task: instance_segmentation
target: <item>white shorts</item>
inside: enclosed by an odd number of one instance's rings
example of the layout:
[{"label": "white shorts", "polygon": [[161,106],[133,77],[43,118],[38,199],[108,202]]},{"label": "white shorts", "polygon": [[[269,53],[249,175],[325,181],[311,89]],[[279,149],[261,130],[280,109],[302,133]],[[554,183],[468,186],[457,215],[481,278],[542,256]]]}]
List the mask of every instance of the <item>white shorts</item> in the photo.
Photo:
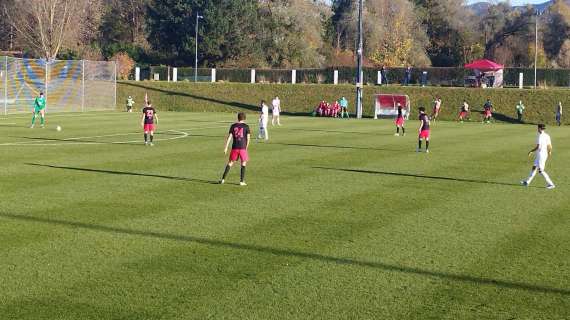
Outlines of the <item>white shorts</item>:
[{"label": "white shorts", "polygon": [[537,155],[534,162],[534,166],[541,170],[542,172],[545,168],[545,165],[548,157],[549,156]]},{"label": "white shorts", "polygon": [[268,120],[266,118],[262,118],[261,120],[260,118],[259,124],[260,128],[267,128]]},{"label": "white shorts", "polygon": [[277,109],[278,110],[274,109],[272,112],[273,116],[279,116],[280,115],[280,111]]}]

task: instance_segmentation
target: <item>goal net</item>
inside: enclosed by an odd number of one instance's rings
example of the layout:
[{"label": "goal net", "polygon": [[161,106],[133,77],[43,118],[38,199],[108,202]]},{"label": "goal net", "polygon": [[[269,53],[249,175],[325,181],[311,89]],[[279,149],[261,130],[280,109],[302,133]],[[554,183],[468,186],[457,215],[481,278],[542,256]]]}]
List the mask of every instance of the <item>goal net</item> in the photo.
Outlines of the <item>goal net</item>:
[{"label": "goal net", "polygon": [[395,117],[397,114],[397,108],[398,102],[403,108],[403,113],[405,118],[407,119],[411,111],[410,100],[407,95],[395,94],[376,94],[375,97],[375,106],[374,119],[378,119],[378,117]]},{"label": "goal net", "polygon": [[23,59],[8,57],[0,57],[0,113],[9,114],[27,112],[31,112],[33,102],[40,92],[44,92],[46,99],[46,111],[51,112],[75,112],[99,110],[116,110],[116,62],[77,61],[71,60],[66,61],[60,60],[48,61],[41,59]]}]

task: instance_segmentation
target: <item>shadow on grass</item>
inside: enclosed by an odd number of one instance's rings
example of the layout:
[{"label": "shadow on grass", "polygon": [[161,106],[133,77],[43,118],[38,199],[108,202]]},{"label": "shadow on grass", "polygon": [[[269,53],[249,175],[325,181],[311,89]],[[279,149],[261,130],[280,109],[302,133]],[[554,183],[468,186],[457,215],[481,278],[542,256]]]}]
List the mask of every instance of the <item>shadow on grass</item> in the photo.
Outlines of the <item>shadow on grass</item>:
[{"label": "shadow on grass", "polygon": [[[488,184],[508,186],[513,186],[522,187],[520,184],[501,182],[482,180],[459,178],[439,176],[432,176],[416,174],[405,173],[391,172],[378,171],[372,170],[354,169],[338,168],[324,167],[314,166],[313,168],[315,169],[330,170],[346,172],[359,173],[379,175],[384,175],[404,177],[420,178],[425,179],[443,180],[448,181],[463,182],[483,184]],[[538,188],[534,186],[530,186],[528,187]]]},{"label": "shadow on grass", "polygon": [[141,173],[122,171],[117,171],[97,169],[85,168],[62,166],[51,165],[32,163],[25,163],[26,165],[42,167],[57,169],[69,170],[94,173],[117,175],[135,176],[157,178],[173,180],[182,181],[194,182],[208,184],[219,184],[219,181],[213,181],[201,179],[181,177],[169,176],[153,174],[145,173]]},{"label": "shadow on grass", "polygon": [[[248,104],[235,101],[228,101],[212,98],[202,96],[194,94],[175,91],[158,88],[150,86],[146,86],[141,84],[129,83],[121,83],[126,85],[140,88],[151,91],[155,91],[163,93],[169,95],[175,95],[189,97],[194,99],[206,101],[220,104],[252,111],[260,112],[260,107],[257,105]],[[307,116],[311,114],[312,110],[309,112],[281,112],[281,114],[289,116]]]},{"label": "shadow on grass", "polygon": [[344,149],[365,150],[391,151],[392,152],[404,152],[406,151],[391,149],[380,148],[366,147],[350,146],[328,145],[307,144],[293,143],[282,143],[272,142],[269,144],[276,145],[290,146],[299,147],[324,148]]},{"label": "shadow on grass", "polygon": [[361,134],[370,136],[373,133],[369,132],[360,132],[348,131],[334,130],[320,129],[316,129],[296,128],[284,128],[280,130],[286,129],[284,130],[297,131],[316,132],[336,133],[347,134]]},{"label": "shadow on grass", "polygon": [[331,256],[317,253],[250,244],[246,244],[186,235],[176,235],[160,232],[146,231],[86,223],[6,213],[0,213],[0,218],[37,223],[116,234],[185,242],[221,248],[241,250],[288,257],[292,257],[342,265],[346,265],[377,269],[388,272],[395,272],[453,281],[463,283],[480,286],[493,286],[508,289],[521,290],[531,292],[570,296],[570,289],[560,288],[482,277],[469,275],[435,271],[425,269],[378,262]]}]

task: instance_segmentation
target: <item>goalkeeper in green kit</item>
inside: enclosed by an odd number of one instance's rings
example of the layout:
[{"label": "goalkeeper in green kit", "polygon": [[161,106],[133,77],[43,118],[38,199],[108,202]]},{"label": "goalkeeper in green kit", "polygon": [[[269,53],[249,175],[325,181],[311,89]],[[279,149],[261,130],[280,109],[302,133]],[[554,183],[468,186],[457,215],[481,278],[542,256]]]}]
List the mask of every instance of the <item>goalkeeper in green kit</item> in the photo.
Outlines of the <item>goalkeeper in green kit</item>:
[{"label": "goalkeeper in green kit", "polygon": [[31,126],[30,128],[34,128],[36,117],[37,119],[37,117],[39,113],[41,117],[40,122],[41,120],[41,127],[43,128],[45,124],[45,112],[46,100],[42,91],[39,96],[35,98],[33,116]]}]

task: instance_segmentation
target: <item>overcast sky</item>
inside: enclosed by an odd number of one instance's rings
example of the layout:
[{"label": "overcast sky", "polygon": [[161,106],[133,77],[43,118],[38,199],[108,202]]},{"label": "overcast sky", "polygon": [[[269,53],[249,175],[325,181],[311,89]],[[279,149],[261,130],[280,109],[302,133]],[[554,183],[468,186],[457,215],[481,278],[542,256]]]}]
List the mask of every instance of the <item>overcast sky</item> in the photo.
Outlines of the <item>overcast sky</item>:
[{"label": "overcast sky", "polygon": [[[549,0],[511,0],[511,4],[514,5],[522,5],[530,3],[533,4],[538,4],[547,2]],[[469,3],[484,2],[481,0],[468,0]]]}]

